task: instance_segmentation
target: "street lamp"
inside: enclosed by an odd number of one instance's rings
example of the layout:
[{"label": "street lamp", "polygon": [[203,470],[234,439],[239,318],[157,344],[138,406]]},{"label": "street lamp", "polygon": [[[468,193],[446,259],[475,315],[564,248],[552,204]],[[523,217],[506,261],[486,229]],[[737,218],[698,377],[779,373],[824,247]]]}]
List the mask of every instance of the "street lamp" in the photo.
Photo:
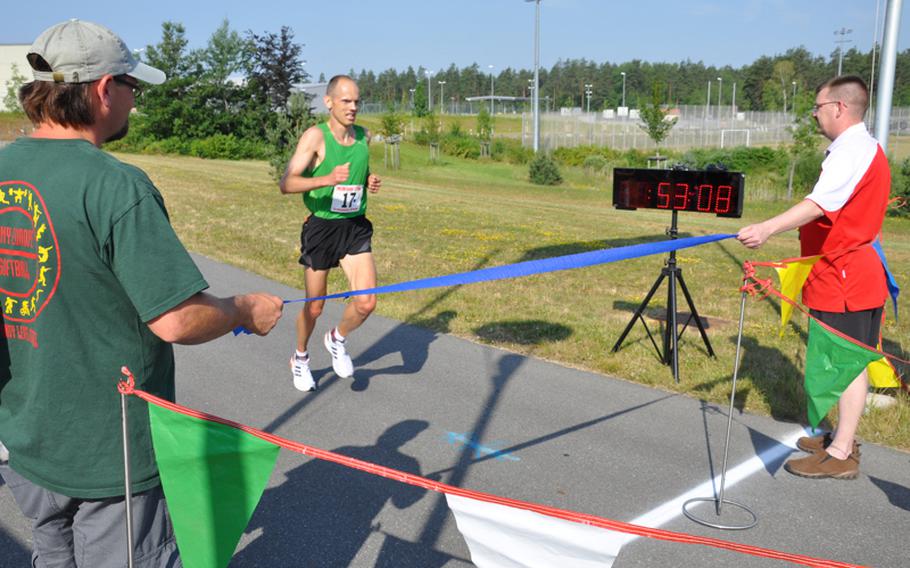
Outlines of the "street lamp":
[{"label": "street lamp", "polygon": [[490,70],[491,91],[490,98],[490,114],[493,115],[494,113],[494,78],[493,71],[494,67],[491,63],[487,66]]},{"label": "street lamp", "polygon": [[444,81],[437,81],[440,86],[440,114],[445,114],[444,111],[444,86],[447,82],[443,80]]},{"label": "street lamp", "polygon": [[853,40],[846,39],[845,35],[852,33],[853,30],[843,27],[839,30],[835,30],[834,33],[836,35],[840,35],[841,39],[835,41],[836,44],[838,44],[838,65],[837,76],[841,76],[842,71],[843,49],[842,44],[849,43]]},{"label": "street lamp", "polygon": [[590,107],[591,97],[593,93],[593,84],[584,84],[586,99],[587,97],[587,108],[586,112],[590,114]]},{"label": "street lamp", "polygon": [[540,132],[539,93],[539,33],[540,11],[540,0],[524,0],[527,2],[535,2],[535,23],[534,46],[534,72],[533,109],[533,149],[536,154],[539,150]]},{"label": "street lamp", "polygon": [[621,106],[626,108],[626,72],[621,72],[622,80],[622,102]]},{"label": "street lamp", "polygon": [[432,112],[433,105],[432,102],[431,78],[431,70],[424,70],[427,78],[428,90],[428,104],[427,108],[429,112]]},{"label": "street lamp", "polygon": [[795,102],[796,92],[796,88],[797,84],[795,80],[791,82],[792,86],[791,108],[795,111],[796,101]]},{"label": "street lamp", "polygon": [[718,83],[719,83],[718,90],[718,101],[717,106],[718,118],[720,119],[721,114],[722,94],[722,77],[717,77]]},{"label": "street lamp", "polygon": [[411,106],[411,107],[413,111],[414,105],[414,94],[416,89],[412,88],[409,89]]}]

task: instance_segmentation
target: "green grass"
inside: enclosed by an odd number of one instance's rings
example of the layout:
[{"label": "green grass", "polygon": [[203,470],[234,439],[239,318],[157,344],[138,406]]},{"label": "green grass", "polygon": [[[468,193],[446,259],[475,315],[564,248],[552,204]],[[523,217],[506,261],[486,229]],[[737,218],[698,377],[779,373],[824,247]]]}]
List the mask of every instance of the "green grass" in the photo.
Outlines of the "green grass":
[{"label": "green grass", "polygon": [[[669,368],[661,364],[640,323],[636,324],[617,354],[610,350],[661,270],[664,255],[517,279],[380,296],[378,314],[533,356],[720,403],[728,400],[740,304],[741,263],[746,259],[773,260],[798,255],[795,232],[775,237],[757,253],[729,240],[678,252],[678,262],[699,313],[709,318],[708,336],[718,357],[708,357],[695,327],[687,329],[680,344],[680,385],[674,384]],[[605,179],[592,183],[580,169],[564,171],[564,185],[544,188],[527,183],[527,167],[445,158],[430,164],[427,149],[403,143],[400,171],[383,169],[381,143],[373,146],[373,170],[384,177],[384,189],[370,200],[369,215],[375,226],[374,247],[380,285],[603,248],[664,239],[670,216],[666,211],[614,211]],[[302,289],[302,271],[297,262],[298,233],[305,212],[299,197],[282,196],[263,162],[229,162],[180,157],[124,155],[124,159],[146,170],[165,195],[174,225],[189,249]],[[801,392],[806,320],[797,316],[781,338],[778,333],[778,304],[774,299],[747,300],[737,406],[782,419],[804,421],[805,410]],[[696,214],[679,214],[680,236],[736,232],[739,227],[786,209],[786,202],[747,201],[743,220]],[[875,412],[862,422],[861,437],[910,450],[907,399],[895,407]],[[910,220],[888,219],[884,227],[885,245],[893,272],[904,291],[910,288]],[[899,322],[889,319],[884,330],[888,351],[905,354],[909,327],[906,316]],[[660,319],[666,308],[666,285],[654,298],[647,313],[652,330],[660,334]],[[330,292],[348,288],[339,270],[330,281]],[[686,311],[684,296],[680,295],[680,311]]]}]

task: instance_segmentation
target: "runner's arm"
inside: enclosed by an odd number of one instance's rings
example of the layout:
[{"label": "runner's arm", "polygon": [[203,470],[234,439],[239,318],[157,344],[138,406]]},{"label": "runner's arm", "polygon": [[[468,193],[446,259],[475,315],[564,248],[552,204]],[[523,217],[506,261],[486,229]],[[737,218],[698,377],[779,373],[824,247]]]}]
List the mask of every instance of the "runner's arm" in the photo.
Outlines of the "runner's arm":
[{"label": "runner's arm", "polygon": [[320,150],[324,148],[324,142],[322,131],[317,127],[311,127],[302,135],[285,171],[279,183],[279,188],[282,194],[291,194],[302,193],[323,187],[345,182],[348,177],[349,168],[348,164],[338,165],[329,175],[314,177],[302,177],[305,171],[314,169],[318,164],[320,156]]}]

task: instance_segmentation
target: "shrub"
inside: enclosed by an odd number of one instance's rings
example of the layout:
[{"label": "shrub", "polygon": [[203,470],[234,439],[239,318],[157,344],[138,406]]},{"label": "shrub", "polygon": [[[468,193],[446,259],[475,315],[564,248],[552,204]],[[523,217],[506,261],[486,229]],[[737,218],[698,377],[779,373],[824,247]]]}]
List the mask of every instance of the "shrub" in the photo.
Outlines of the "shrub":
[{"label": "shrub", "polygon": [[531,182],[540,185],[557,185],[562,182],[562,178],[555,160],[547,154],[543,153],[539,153],[530,163],[529,168],[529,178]]},{"label": "shrub", "polygon": [[732,171],[739,171],[747,174],[751,174],[772,171],[786,171],[789,165],[789,155],[785,148],[775,149],[767,147],[753,147],[737,146],[739,147],[719,149],[713,148],[692,149],[681,157],[680,161],[693,169],[703,169],[709,164],[721,165]]},{"label": "shrub", "polygon": [[899,164],[892,164],[892,188],[891,197],[895,197],[899,198],[898,203],[889,207],[887,211],[889,216],[910,217],[910,159],[906,159]]},{"label": "shrub", "polygon": [[534,157],[534,153],[532,149],[526,148],[517,140],[509,139],[494,139],[491,145],[491,159],[498,161],[505,161],[509,163],[521,165],[526,164]]},{"label": "shrub", "polygon": [[218,134],[201,139],[193,140],[189,145],[189,154],[200,158],[237,160],[244,159],[261,159],[265,157],[267,152],[265,146],[243,139],[237,138],[232,135]]},{"label": "shrub", "polygon": [[607,158],[599,154],[593,154],[586,157],[582,165],[588,174],[591,175],[603,173],[608,164]]},{"label": "shrub", "polygon": [[794,171],[793,182],[794,194],[798,195],[801,193],[808,194],[814,186],[818,178],[822,163],[824,159],[824,154],[820,152],[815,152],[797,157]]},{"label": "shrub", "polygon": [[447,155],[463,158],[476,159],[480,158],[480,141],[472,137],[450,131],[441,139],[441,147],[443,152]]}]

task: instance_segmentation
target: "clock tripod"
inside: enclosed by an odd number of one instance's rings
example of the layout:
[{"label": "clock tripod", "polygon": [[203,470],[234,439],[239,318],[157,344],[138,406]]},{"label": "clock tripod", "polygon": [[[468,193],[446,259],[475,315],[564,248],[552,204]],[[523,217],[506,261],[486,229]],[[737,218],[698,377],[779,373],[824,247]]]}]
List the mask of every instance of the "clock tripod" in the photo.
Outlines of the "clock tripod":
[{"label": "clock tripod", "polygon": [[[645,298],[635,311],[632,318],[613,347],[612,352],[616,353],[637,320],[641,321],[663,364],[671,366],[674,379],[679,384],[678,346],[680,338],[693,318],[710,357],[715,356],[704,327],[682,276],[682,269],[677,266],[676,251],[671,251],[664,267]],[[668,290],[665,329],[663,333],[663,351],[657,344],[643,316],[650,301],[665,278],[668,279]],[[690,311],[689,317],[685,322],[681,331],[677,332],[678,327],[677,314],[677,282],[684,295]],[[673,209],[671,227],[666,231],[672,240],[677,239],[677,211]]]}]

